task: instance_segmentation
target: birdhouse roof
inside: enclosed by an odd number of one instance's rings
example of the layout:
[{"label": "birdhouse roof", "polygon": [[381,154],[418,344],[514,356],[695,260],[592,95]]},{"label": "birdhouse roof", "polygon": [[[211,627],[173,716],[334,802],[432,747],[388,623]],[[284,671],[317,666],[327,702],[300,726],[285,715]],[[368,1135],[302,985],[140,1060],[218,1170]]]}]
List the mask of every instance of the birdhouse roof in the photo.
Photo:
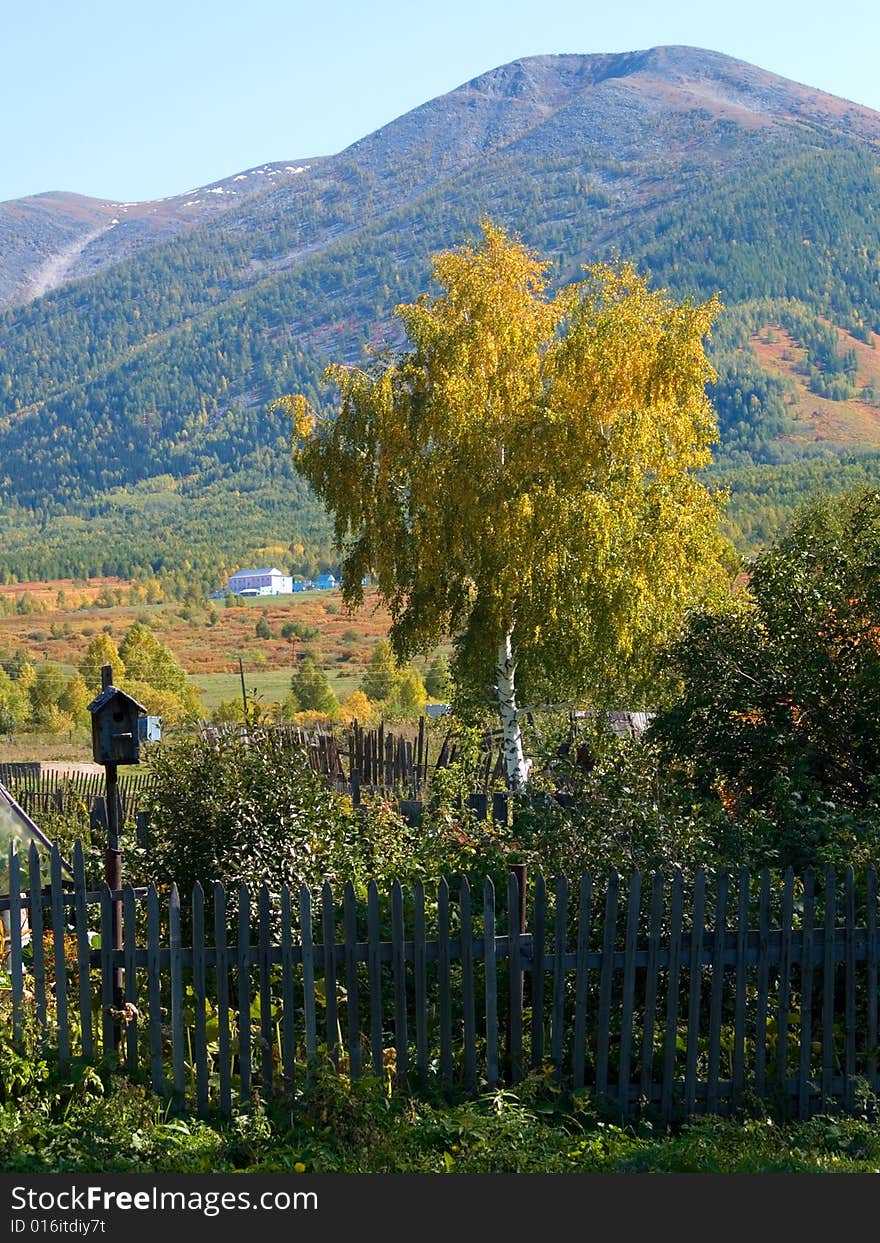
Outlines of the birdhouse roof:
[{"label": "birdhouse roof", "polygon": [[88,712],[95,713],[100,711],[118,696],[137,709],[138,713],[145,715],[147,711],[146,707],[122,690],[111,685],[104,688],[100,693],[88,706]]}]

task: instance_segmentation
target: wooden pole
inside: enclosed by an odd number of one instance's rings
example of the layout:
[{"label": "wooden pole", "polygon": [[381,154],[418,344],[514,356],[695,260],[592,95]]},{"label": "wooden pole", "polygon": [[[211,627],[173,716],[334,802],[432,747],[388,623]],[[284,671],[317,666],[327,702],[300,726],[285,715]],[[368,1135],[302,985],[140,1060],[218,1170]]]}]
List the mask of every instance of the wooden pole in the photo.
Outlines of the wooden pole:
[{"label": "wooden pole", "polygon": [[[116,763],[105,763],[106,805],[108,831],[105,855],[105,881],[111,893],[122,891],[122,852],[119,845],[119,812],[118,769]],[[111,931],[112,949],[121,951],[123,947],[122,900],[114,900],[111,905]],[[121,1012],[123,1004],[123,971],[121,965],[113,968],[113,1008]],[[115,1050],[119,1048],[122,1036],[121,1021],[115,1020],[113,1026],[113,1041]],[[112,684],[112,667],[106,664],[102,669],[102,690]]]}]

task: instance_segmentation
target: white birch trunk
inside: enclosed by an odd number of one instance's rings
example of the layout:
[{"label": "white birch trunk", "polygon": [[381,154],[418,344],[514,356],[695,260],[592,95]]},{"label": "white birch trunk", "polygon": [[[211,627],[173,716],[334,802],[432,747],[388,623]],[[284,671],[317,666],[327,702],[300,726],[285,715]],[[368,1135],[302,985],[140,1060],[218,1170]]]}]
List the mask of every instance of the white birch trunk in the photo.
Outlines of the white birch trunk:
[{"label": "white birch trunk", "polygon": [[512,650],[511,634],[509,631],[499,645],[496,669],[496,687],[502,724],[505,764],[508,780],[512,789],[520,792],[525,789],[528,779],[529,763],[524,757],[521,731],[517,715],[515,692],[515,663]]}]

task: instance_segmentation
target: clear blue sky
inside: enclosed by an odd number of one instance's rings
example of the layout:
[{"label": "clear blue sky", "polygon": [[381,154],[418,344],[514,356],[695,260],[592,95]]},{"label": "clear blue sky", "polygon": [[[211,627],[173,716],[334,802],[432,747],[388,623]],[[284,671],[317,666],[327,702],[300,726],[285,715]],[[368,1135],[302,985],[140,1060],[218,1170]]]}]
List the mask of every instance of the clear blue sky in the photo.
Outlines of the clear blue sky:
[{"label": "clear blue sky", "polygon": [[736,56],[771,71],[880,110],[880,5],[870,0],[852,0],[839,8],[825,0],[736,0],[724,6],[705,0],[442,0],[420,4],[411,0],[149,0],[144,4],[90,0],[0,0],[0,115],[2,122],[0,201],[53,189],[127,201],[172,195],[258,164],[334,153],[410,109],[499,64],[534,54],[629,51],[664,44],[689,44]]}]

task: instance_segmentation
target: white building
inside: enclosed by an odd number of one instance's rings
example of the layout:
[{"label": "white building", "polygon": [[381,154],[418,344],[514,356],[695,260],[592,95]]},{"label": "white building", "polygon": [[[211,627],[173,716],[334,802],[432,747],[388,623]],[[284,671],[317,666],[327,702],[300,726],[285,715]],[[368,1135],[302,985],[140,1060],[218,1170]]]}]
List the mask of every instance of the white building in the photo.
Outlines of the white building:
[{"label": "white building", "polygon": [[237,595],[255,596],[289,594],[293,592],[293,580],[291,575],[285,575],[276,568],[253,569],[239,570],[227,580],[227,590]]}]

